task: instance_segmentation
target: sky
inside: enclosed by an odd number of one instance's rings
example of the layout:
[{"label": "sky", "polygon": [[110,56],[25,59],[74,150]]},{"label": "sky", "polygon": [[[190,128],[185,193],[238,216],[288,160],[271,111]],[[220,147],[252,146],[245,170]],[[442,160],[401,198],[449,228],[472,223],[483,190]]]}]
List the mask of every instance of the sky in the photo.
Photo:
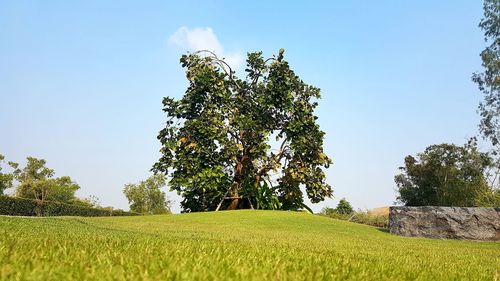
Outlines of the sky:
[{"label": "sky", "polygon": [[[161,101],[164,96],[180,98],[188,85],[178,58],[184,53],[201,49],[214,50],[241,73],[247,52],[262,51],[268,58],[284,47],[285,57],[298,75],[307,83],[321,88],[322,95],[317,112],[319,125],[326,132],[325,151],[335,162],[326,172],[328,182],[334,189],[334,198],[310,205],[315,212],[326,206],[334,207],[344,196],[356,208],[367,209],[394,204],[396,198],[394,178],[405,156],[423,151],[428,145],[446,142],[460,145],[476,134],[479,117],[476,111],[481,95],[471,80],[472,72],[481,71],[479,52],[486,46],[478,24],[482,16],[482,1],[455,0],[441,1],[148,1],[0,1],[0,152],[8,160],[24,164],[27,156],[43,158],[58,176],[68,175],[82,187],[76,194],[81,197],[97,195],[102,205],[128,209],[128,203],[122,192],[124,184],[138,182],[148,177],[153,164],[159,157],[160,145],[156,137],[165,122]],[[181,197],[170,191],[168,197],[174,200],[173,211],[179,213]]]}]

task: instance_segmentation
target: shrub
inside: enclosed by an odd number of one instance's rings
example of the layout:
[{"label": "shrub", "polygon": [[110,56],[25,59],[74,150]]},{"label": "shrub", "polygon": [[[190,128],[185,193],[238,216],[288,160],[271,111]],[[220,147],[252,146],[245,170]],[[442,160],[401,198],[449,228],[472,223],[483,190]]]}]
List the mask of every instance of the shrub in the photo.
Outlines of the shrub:
[{"label": "shrub", "polygon": [[27,216],[126,216],[139,215],[138,213],[132,212],[128,212],[121,210],[114,210],[111,208],[92,208],[83,206],[67,204],[58,202],[48,201],[43,202],[31,199],[6,196],[0,196],[0,215]]},{"label": "shrub", "polygon": [[319,214],[322,215],[326,216],[330,216],[332,214],[336,213],[334,208],[328,207],[324,207],[320,212]]},{"label": "shrub", "polygon": [[364,211],[360,210],[353,212],[350,214],[344,214],[338,213],[336,209],[326,207],[320,212],[320,216],[321,215],[336,219],[349,221],[357,223],[369,225],[382,228],[389,228],[389,218],[388,214],[376,214],[369,211]]},{"label": "shrub", "polygon": [[386,214],[374,214],[369,211],[367,211],[357,210],[353,215],[350,221],[358,223],[365,224],[377,227],[384,228],[388,228],[389,226],[389,216]]},{"label": "shrub", "polygon": [[334,208],[326,207],[321,210],[320,214],[327,216],[332,217],[339,219],[345,219],[350,217],[352,216],[350,215],[355,213],[350,203],[344,198],[342,198],[339,202],[336,208]]},{"label": "shrub", "polygon": [[86,199],[74,198],[76,199],[73,199],[68,202],[67,203],[72,205],[84,207],[91,208],[97,207],[99,206],[95,206],[90,202]]},{"label": "shrub", "polygon": [[17,198],[6,196],[0,195],[0,215],[13,215],[32,216],[36,216],[38,207],[35,201],[30,199]]}]

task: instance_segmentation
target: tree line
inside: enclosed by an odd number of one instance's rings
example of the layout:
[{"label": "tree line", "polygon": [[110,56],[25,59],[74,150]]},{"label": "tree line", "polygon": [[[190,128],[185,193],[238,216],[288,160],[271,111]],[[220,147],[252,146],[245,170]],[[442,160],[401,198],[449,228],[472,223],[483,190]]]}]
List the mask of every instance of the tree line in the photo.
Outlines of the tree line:
[{"label": "tree line", "polygon": [[[0,154],[0,195],[4,195],[5,190],[15,188],[13,197],[36,200],[41,207],[48,202],[56,202],[90,208],[103,208],[98,198],[93,195],[83,199],[76,196],[76,191],[80,190],[80,185],[74,181],[68,176],[55,177],[55,171],[46,166],[46,160],[33,157],[27,157],[25,166],[23,167],[16,162],[8,161],[5,166],[5,155]],[[130,204],[130,211],[142,214],[162,214],[170,212],[170,206],[171,202],[167,200],[166,194],[162,189],[165,185],[165,177],[158,174],[136,184],[129,183],[125,185],[123,191]],[[4,166],[10,167],[11,172],[5,172]],[[105,207],[105,209],[114,209],[111,207]],[[11,201],[15,203],[23,201]]]},{"label": "tree line", "polygon": [[25,166],[21,167],[18,163],[10,161],[6,163],[13,169],[11,173],[2,172],[2,163],[5,162],[5,157],[0,154],[0,195],[4,194],[5,190],[11,188],[15,187],[15,191],[14,196],[22,198],[37,200],[42,203],[46,201],[53,201],[90,207],[99,207],[98,199],[94,196],[84,199],[79,198],[75,196],[75,192],[81,187],[68,176],[54,177],[55,173],[53,169],[47,167],[45,159],[40,159],[33,157],[26,157],[27,162]]}]

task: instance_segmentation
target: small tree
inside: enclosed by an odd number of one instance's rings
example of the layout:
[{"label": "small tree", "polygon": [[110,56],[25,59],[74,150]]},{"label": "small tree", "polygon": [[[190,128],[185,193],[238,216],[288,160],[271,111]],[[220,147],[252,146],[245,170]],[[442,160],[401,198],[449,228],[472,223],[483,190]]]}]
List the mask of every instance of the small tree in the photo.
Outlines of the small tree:
[{"label": "small tree", "polygon": [[2,195],[6,189],[13,187],[13,174],[6,173],[2,173],[2,167],[1,165],[5,158],[1,153],[0,155],[0,195]]},{"label": "small tree", "polygon": [[[170,176],[169,187],[183,196],[182,206],[185,211],[204,211],[220,209],[257,208],[279,208],[289,210],[305,209],[301,187],[305,188],[306,193],[313,204],[332,196],[332,188],[327,184],[323,168],[328,168],[332,161],[323,153],[323,139],[325,134],[319,127],[314,111],[318,104],[316,100],[320,98],[320,90],[303,82],[284,59],[282,48],[277,57],[263,59],[262,52],[248,53],[246,79],[238,79],[223,59],[208,51],[204,51],[182,56],[180,62],[185,69],[189,85],[184,96],[178,101],[166,96],[163,101],[164,109],[167,115],[166,127],[160,131],[158,138],[162,145],[162,156],[152,169]],[[275,138],[276,143],[270,141]]]},{"label": "small tree", "polygon": [[339,202],[336,208],[335,207],[335,212],[339,213],[340,214],[350,214],[354,212],[354,211],[350,203],[344,198],[342,198]]},{"label": "small tree", "polygon": [[124,193],[130,204],[130,210],[136,212],[146,214],[162,214],[170,212],[170,202],[166,198],[166,194],[160,189],[165,186],[166,182],[165,176],[160,174],[156,174],[143,181],[138,184],[125,184]]},{"label": "small tree", "polygon": [[403,172],[395,177],[398,195],[397,200],[405,205],[412,206],[430,205],[439,206],[479,206],[484,202],[491,199],[491,195],[495,192],[489,184],[486,175],[487,169],[493,165],[493,161],[489,154],[477,151],[476,141],[472,140],[464,146],[458,146],[451,144],[430,145],[423,153],[417,154],[417,158],[409,155],[405,159],[405,166],[399,169]]}]

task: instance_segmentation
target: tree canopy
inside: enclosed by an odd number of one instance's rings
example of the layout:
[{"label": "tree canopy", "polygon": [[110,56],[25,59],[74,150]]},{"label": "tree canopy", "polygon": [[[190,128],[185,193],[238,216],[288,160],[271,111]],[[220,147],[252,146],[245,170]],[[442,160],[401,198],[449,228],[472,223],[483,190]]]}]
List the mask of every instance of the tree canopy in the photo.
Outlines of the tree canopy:
[{"label": "tree canopy", "polygon": [[447,144],[431,145],[423,152],[414,157],[410,155],[405,158],[405,167],[400,167],[401,173],[395,176],[398,195],[397,200],[405,205],[412,206],[430,205],[439,206],[497,206],[500,202],[495,199],[499,191],[492,188],[493,184],[487,176],[488,171],[494,163],[489,154],[478,151],[475,141],[472,140],[463,146],[457,146],[453,144]]},{"label": "tree canopy", "polygon": [[497,146],[497,153],[500,152],[500,0],[485,0],[483,8],[484,12],[484,17],[478,26],[484,31],[485,41],[489,44],[480,54],[484,71],[473,75],[473,80],[478,86],[484,97],[483,101],[479,104],[479,112],[481,116],[480,131],[494,146]]},{"label": "tree canopy", "polygon": [[166,184],[165,176],[161,174],[156,174],[143,181],[138,184],[125,184],[124,193],[130,204],[130,210],[136,212],[144,214],[161,214],[170,212],[170,204],[166,197],[166,193],[161,190]]},{"label": "tree canopy", "polygon": [[312,203],[316,203],[332,195],[332,188],[326,183],[323,168],[328,168],[332,161],[323,152],[324,133],[319,127],[314,111],[318,104],[316,100],[320,98],[320,90],[303,82],[284,59],[284,52],[282,48],[277,56],[266,59],[258,52],[248,54],[245,80],[237,78],[234,71],[221,59],[211,52],[204,51],[183,55],[180,61],[185,68],[189,85],[183,97],[177,100],[166,96],[163,101],[164,111],[167,116],[166,126],[160,131],[158,138],[162,145],[162,156],[152,169],[170,176],[169,187],[183,196],[182,206],[184,211],[198,211],[245,208],[278,208],[292,210],[304,208],[302,186]]}]

